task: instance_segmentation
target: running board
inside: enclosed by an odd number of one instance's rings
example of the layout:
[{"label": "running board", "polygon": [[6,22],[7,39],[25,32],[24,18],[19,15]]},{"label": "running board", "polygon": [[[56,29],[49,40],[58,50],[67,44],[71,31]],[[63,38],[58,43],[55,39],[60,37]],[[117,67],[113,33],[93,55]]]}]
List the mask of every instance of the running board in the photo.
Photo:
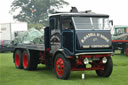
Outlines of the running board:
[{"label": "running board", "polygon": [[114,52],[88,52],[84,53],[79,53],[75,54],[76,56],[80,55],[91,54],[112,54]]}]

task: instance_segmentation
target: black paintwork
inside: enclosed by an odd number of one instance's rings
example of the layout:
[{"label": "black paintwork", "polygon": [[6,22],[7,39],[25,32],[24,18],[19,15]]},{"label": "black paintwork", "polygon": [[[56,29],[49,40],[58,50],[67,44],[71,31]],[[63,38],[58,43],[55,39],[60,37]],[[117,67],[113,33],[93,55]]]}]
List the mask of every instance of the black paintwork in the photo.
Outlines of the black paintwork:
[{"label": "black paintwork", "polygon": [[118,42],[119,41],[115,42],[112,42],[113,50],[113,51],[117,50],[121,50],[122,53],[124,53],[126,48],[128,47],[128,42],[120,42],[122,41]]},{"label": "black paintwork", "polygon": [[50,32],[51,34],[50,29],[51,28],[47,27],[44,29],[44,39],[45,43],[44,41],[45,47],[45,49],[50,48],[50,34],[51,36]]},{"label": "black paintwork", "polygon": [[[76,52],[82,52],[83,49],[83,52],[107,52],[105,51],[109,52],[113,50],[110,49],[112,49],[112,45],[111,38],[110,30],[76,30],[76,34],[75,32],[76,36],[75,35],[76,39]],[[85,48],[83,46],[85,45],[86,46],[90,46]],[[106,45],[110,46],[108,47],[103,47]],[[93,47],[95,46],[100,46],[98,47]],[[84,40],[83,41],[83,42],[80,41]]]},{"label": "black paintwork", "polygon": [[[101,31],[95,30],[79,30],[79,31],[74,29],[73,21],[72,21],[71,17],[74,16],[79,16],[84,17],[82,16],[89,17],[107,17],[105,18],[109,17],[108,15],[94,14],[78,13],[64,13],[62,14],[56,14],[49,17],[49,27],[46,27],[45,30],[45,45],[27,45],[16,47],[17,48],[31,49],[32,50],[44,51],[48,48],[50,48],[50,53],[54,55],[54,54],[58,52],[62,52],[64,55],[68,56],[72,56],[76,54],[76,53],[91,52],[109,52],[111,51],[111,40],[110,36],[111,36],[109,31],[105,30],[99,30]],[[99,32],[105,36],[110,40],[110,42],[107,43],[103,40],[99,38],[98,37],[98,41],[94,44],[101,44],[99,45],[109,44],[110,46],[109,48],[91,48],[85,49],[84,47],[84,49],[80,46],[82,45],[80,41],[81,41],[81,40],[86,34],[91,33],[99,33]],[[64,22],[65,22],[64,20],[65,18],[69,19],[69,25],[72,25],[71,28],[65,29],[63,26]],[[93,38],[90,38],[86,41],[84,42],[85,46],[86,44],[90,45],[95,43],[91,41],[93,40],[92,39],[96,37],[91,37]]]},{"label": "black paintwork", "polygon": [[43,44],[22,44],[24,45],[19,45],[15,46],[15,47],[14,51],[15,50],[18,48],[19,49],[20,48],[21,49],[32,50],[41,51],[45,51],[45,45]]},{"label": "black paintwork", "polygon": [[[74,55],[77,53],[90,52],[112,52],[111,39],[111,37],[110,30],[76,30],[75,31],[74,26],[71,27],[73,28],[64,29],[63,27],[64,19],[67,18],[71,18],[73,16],[80,16],[84,17],[82,16],[91,17],[109,17],[108,15],[104,15],[88,14],[72,14],[74,15],[70,14],[55,14],[50,17],[50,21],[51,20],[55,20],[54,21],[54,27],[53,25],[53,21],[51,24],[51,21],[50,22],[51,37],[50,38],[51,53],[54,55],[57,51],[61,51],[59,49],[64,52],[67,56]],[[102,35],[108,39],[109,41],[107,42],[102,38],[94,36],[95,37],[91,37],[82,44],[87,45],[109,45],[109,47],[102,47],[98,48],[100,47],[94,48],[85,48],[87,49],[80,47],[82,46],[81,42],[80,42],[83,37],[84,39],[84,36],[87,36],[85,35],[89,33],[93,33]],[[97,38],[97,41],[93,42],[91,41],[95,38]],[[72,26],[73,24],[71,20],[71,22]],[[59,22],[61,23],[58,23]]]},{"label": "black paintwork", "polygon": [[66,30],[68,31],[63,31],[62,38],[63,44],[62,45],[64,49],[71,52],[72,54],[74,51],[74,35],[73,37],[74,33],[73,35],[74,31],[70,30]]}]

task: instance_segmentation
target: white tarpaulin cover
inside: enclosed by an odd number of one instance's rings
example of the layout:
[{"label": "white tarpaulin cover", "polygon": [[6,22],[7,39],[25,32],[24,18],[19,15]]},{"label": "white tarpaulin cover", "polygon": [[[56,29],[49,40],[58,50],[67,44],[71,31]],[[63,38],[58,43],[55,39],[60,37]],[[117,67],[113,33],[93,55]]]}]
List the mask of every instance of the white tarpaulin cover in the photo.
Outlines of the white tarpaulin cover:
[{"label": "white tarpaulin cover", "polygon": [[27,31],[28,32],[23,32],[18,35],[12,42],[12,44],[16,45],[19,44],[43,44],[44,42],[44,32],[42,31],[37,30],[33,28]]}]

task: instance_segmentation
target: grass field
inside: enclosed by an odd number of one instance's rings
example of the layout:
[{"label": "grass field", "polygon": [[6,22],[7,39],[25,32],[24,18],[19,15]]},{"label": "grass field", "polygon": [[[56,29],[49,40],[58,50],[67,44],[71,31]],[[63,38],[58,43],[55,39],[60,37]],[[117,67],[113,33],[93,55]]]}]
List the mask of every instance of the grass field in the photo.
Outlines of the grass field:
[{"label": "grass field", "polygon": [[85,85],[128,85],[128,57],[123,55],[117,54],[114,56],[112,56],[114,65],[113,71],[112,75],[108,78],[101,78],[96,75],[95,71],[75,71],[71,72],[71,74],[69,80],[61,80],[57,79],[55,73],[45,68],[46,67],[42,65],[38,65],[38,69],[35,71],[27,71],[19,69],[16,69],[12,59],[12,53],[1,53],[0,56],[0,85],[82,85],[81,74],[84,73],[85,75]]}]

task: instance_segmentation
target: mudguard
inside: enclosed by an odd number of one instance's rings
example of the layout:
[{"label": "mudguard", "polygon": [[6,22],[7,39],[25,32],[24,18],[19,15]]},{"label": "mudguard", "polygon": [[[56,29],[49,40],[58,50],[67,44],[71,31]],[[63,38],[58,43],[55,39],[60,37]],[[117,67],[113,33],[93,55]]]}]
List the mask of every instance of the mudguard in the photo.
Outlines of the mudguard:
[{"label": "mudguard", "polygon": [[58,49],[54,54],[54,59],[55,57],[58,53],[59,53],[63,54],[65,57],[66,58],[70,58],[70,56],[73,56],[70,52],[64,49]]},{"label": "mudguard", "polygon": [[69,54],[71,53],[66,50],[62,49],[58,49],[54,54],[52,58],[52,66],[54,69],[54,61],[57,54],[59,53],[63,54],[65,58],[72,58],[70,57],[74,55]]}]

